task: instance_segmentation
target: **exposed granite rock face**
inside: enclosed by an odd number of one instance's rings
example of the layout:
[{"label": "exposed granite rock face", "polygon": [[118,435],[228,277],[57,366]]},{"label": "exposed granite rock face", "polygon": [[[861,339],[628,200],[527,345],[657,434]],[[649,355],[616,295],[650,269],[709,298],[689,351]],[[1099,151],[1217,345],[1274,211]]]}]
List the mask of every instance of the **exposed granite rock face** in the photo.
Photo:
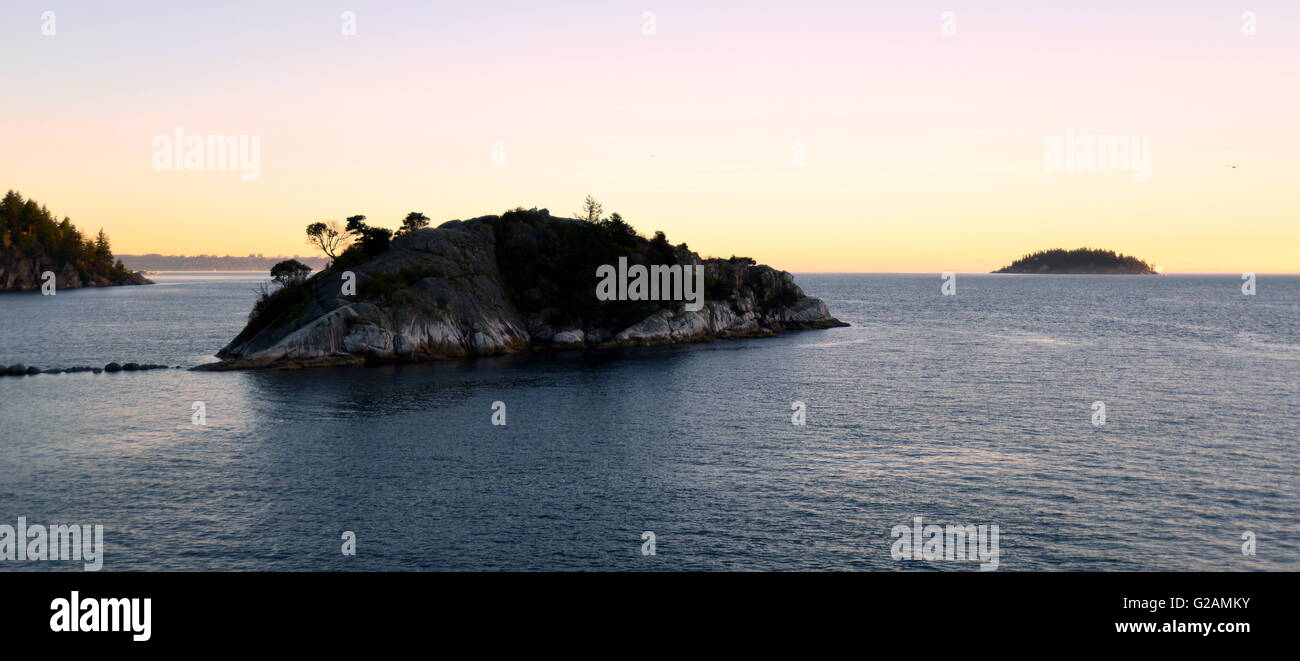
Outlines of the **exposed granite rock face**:
[{"label": "exposed granite rock face", "polygon": [[[731,293],[725,300],[706,299],[703,310],[688,313],[681,302],[657,311],[626,328],[552,326],[546,310],[525,315],[516,308],[498,264],[494,229],[481,219],[448,222],[436,228],[425,228],[394,240],[388,251],[351,268],[359,295],[342,296],[346,270],[330,268],[307,281],[311,297],[291,321],[246,331],[216,354],[224,360],[198,369],[282,368],[432,360],[507,353],[537,348],[578,349],[704,341],[720,338],[768,336],[785,329],[824,328],[847,325],[833,318],[823,301],[805,296],[788,272],[724,260],[704,260],[682,248],[677,254],[682,263],[704,264],[706,277]],[[381,296],[365,296],[378,283],[387,283]],[[580,222],[567,219],[551,219],[557,223]]]},{"label": "exposed granite rock face", "polygon": [[[707,300],[703,310],[692,312],[683,309],[661,310],[632,326],[617,332],[607,344],[618,345],[647,345],[702,341],[714,339],[771,336],[782,330],[814,329],[848,325],[831,317],[828,307],[819,299],[805,296],[789,274],[764,265],[754,266],[732,265],[719,260],[704,263],[707,277],[736,280],[735,297],[725,301]],[[767,302],[782,295],[788,296],[793,302],[786,305]]]}]

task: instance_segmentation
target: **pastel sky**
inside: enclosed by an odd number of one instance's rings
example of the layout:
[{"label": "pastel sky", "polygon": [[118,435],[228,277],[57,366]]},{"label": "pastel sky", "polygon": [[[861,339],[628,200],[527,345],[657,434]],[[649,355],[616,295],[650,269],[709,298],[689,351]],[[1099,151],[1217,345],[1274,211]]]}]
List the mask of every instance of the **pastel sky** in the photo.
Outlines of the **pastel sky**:
[{"label": "pastel sky", "polygon": [[[306,224],[360,213],[389,228],[414,209],[439,222],[534,206],[570,216],[590,193],[646,234],[657,230],[705,255],[741,254],[790,271],[893,272],[989,271],[1035,249],[1089,245],[1137,255],[1172,272],[1300,272],[1300,4],[1292,0],[1193,2],[708,2],[663,0],[564,2],[297,1],[197,3],[6,0],[0,8],[0,189],[16,189],[92,232],[104,227],[118,253],[310,255],[302,234]],[[156,170],[153,139],[181,127],[188,134],[257,134],[261,143],[260,178],[246,183],[236,171]],[[1051,138],[1065,134],[1150,137],[1150,178],[1137,182],[1130,170],[1056,171],[1045,166]],[[344,11],[355,16],[355,35],[344,34]]]}]

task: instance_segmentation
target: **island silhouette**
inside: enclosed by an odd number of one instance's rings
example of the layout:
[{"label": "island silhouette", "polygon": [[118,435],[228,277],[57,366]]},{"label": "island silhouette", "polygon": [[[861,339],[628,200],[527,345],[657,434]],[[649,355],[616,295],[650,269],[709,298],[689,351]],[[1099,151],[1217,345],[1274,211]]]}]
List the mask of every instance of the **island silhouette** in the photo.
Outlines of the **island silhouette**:
[{"label": "island silhouette", "polygon": [[1036,274],[1158,274],[1156,270],[1146,262],[1138,258],[1110,250],[1096,249],[1084,247],[1071,250],[1059,249],[1045,250],[1025,255],[1011,264],[991,273]]},{"label": "island silhouette", "polygon": [[[662,231],[645,238],[617,213],[604,218],[599,204],[589,198],[579,218],[552,217],[547,209],[513,209],[502,214],[447,222],[432,228],[422,212],[408,214],[397,231],[368,224],[364,216],[308,225],[307,237],[334,261],[318,274],[296,260],[286,260],[272,268],[273,283],[254,304],[245,329],[216,355],[223,361],[199,367],[214,370],[307,367],[435,360],[541,349],[589,349],[698,342],[724,338],[768,337],[787,330],[816,329],[848,325],[832,317],[824,301],[804,294],[789,273],[761,265],[749,257],[702,258],[684,243],[672,245]],[[690,304],[689,281],[681,288],[684,296],[637,296],[634,283],[612,301],[598,295],[602,273],[617,266],[618,272],[641,273],[639,280],[659,279],[661,292],[678,291],[668,286],[670,272],[694,273],[703,291],[694,291],[699,308]]]}]

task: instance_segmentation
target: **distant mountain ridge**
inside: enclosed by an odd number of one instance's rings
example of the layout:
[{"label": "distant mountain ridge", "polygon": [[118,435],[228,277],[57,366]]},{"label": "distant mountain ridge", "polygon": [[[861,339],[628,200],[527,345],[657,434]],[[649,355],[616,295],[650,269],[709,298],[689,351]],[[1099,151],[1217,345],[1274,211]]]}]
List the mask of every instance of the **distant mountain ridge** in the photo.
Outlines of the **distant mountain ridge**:
[{"label": "distant mountain ridge", "polygon": [[1158,274],[1156,270],[1143,260],[1109,250],[1085,248],[1071,250],[1057,249],[1046,250],[1026,255],[1011,264],[992,273],[1041,274]]},{"label": "distant mountain ridge", "polygon": [[10,190],[0,201],[0,291],[36,291],[45,283],[44,272],[54,273],[55,290],[85,287],[142,284],[153,284],[146,277],[129,269],[112,254],[108,238],[102,229],[94,239],[87,238],[65,217],[61,222],[43,205]]},{"label": "distant mountain ridge", "polygon": [[277,263],[290,259],[295,259],[309,266],[316,271],[323,269],[328,263],[326,258],[297,256],[265,257],[259,254],[249,255],[245,257],[206,255],[188,256],[151,253],[139,255],[127,254],[118,255],[127,268],[146,271],[257,271],[266,272]]}]

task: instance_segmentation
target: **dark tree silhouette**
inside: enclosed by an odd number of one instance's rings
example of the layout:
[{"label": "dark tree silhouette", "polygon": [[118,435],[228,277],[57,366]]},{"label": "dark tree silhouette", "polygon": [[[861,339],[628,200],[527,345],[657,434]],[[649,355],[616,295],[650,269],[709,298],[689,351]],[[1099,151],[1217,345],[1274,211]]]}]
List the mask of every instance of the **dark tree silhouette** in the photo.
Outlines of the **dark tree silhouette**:
[{"label": "dark tree silhouette", "polygon": [[650,242],[647,252],[647,261],[651,264],[670,265],[677,264],[678,260],[675,252],[672,246],[666,237],[665,233],[661,231],[656,231]]},{"label": "dark tree silhouette", "polygon": [[308,243],[318,248],[330,258],[335,259],[348,240],[346,229],[341,227],[337,221],[311,223],[307,226],[306,231]]},{"label": "dark tree silhouette", "polygon": [[600,222],[603,209],[601,204],[595,200],[592,196],[588,195],[581,210],[575,214],[576,218],[593,223]]},{"label": "dark tree silhouette", "polygon": [[311,271],[310,267],[294,259],[290,259],[277,263],[271,268],[270,273],[273,279],[280,284],[285,286],[303,282]]},{"label": "dark tree silhouette", "polygon": [[430,219],[421,212],[413,212],[407,214],[402,223],[402,225],[398,232],[398,236],[408,234],[429,225]]},{"label": "dark tree silhouette", "polygon": [[634,227],[625,221],[619,213],[614,213],[608,218],[598,221],[598,225],[620,246],[626,249],[635,247],[639,238]]},{"label": "dark tree silhouette", "polygon": [[392,230],[367,225],[364,221],[366,217],[362,215],[357,215],[347,218],[346,231],[358,239],[354,245],[366,256],[374,256],[383,252],[387,249],[393,235]]}]

